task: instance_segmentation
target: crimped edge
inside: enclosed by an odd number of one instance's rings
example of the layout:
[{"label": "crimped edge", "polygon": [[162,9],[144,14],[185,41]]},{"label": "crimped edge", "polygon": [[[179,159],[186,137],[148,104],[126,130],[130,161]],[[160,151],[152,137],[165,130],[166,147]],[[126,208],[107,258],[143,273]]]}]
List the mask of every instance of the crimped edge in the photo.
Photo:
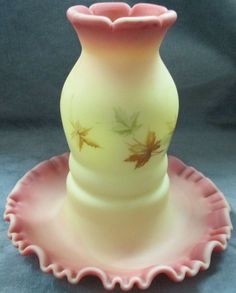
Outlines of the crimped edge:
[{"label": "crimped edge", "polygon": [[[67,11],[67,16],[69,20],[73,23],[80,23],[93,25],[97,27],[100,23],[113,31],[121,26],[128,25],[129,23],[133,23],[136,25],[141,22],[154,24],[155,23],[160,27],[166,28],[172,25],[176,21],[177,17],[177,13],[173,10],[169,10],[165,7],[160,5],[145,3],[139,3],[131,7],[126,3],[112,2],[107,2],[103,3],[95,3],[88,7],[81,5],[77,5],[70,7]],[[128,16],[122,16],[113,21],[109,19],[106,15],[97,15],[93,12],[95,8],[102,5],[105,7],[112,7],[116,9],[126,8],[128,12]],[[138,8],[145,9],[149,7],[153,9],[164,9],[161,13],[157,15],[154,13],[150,13],[150,15],[138,16],[131,16],[134,9]]]},{"label": "crimped edge", "polygon": [[[210,266],[211,256],[214,251],[222,251],[226,249],[227,245],[227,240],[230,238],[233,227],[230,218],[230,208],[224,196],[209,178],[206,177],[195,169],[186,165],[180,160],[172,156],[169,157],[169,163],[174,169],[173,174],[194,182],[197,184],[206,184],[216,191],[203,195],[209,199],[214,196],[211,214],[220,211],[221,216],[224,220],[221,226],[214,230],[208,241],[204,242],[200,242],[202,255],[202,260],[194,259],[187,262],[184,259],[181,268],[177,270],[174,265],[165,265],[153,266],[148,268],[144,268],[142,276],[133,276],[129,278],[125,276],[112,275],[105,271],[97,267],[86,267],[77,272],[68,268],[64,268],[53,263],[49,263],[48,257],[41,247],[31,244],[19,228],[20,224],[16,214],[16,207],[18,202],[23,195],[22,190],[36,177],[42,172],[49,167],[58,171],[62,168],[68,168],[68,153],[54,157],[37,165],[20,179],[8,197],[4,216],[4,220],[9,222],[8,236],[11,240],[13,244],[19,251],[21,255],[26,255],[35,254],[39,260],[40,269],[46,273],[51,273],[57,278],[61,278],[66,277],[69,282],[76,285],[84,277],[90,275],[97,276],[101,281],[105,289],[112,290],[118,283],[123,291],[128,291],[135,285],[141,289],[147,289],[151,284],[154,278],[160,274],[165,274],[174,281],[179,282],[183,280],[186,276],[190,277],[194,276],[201,270],[206,270]],[[218,192],[219,197],[215,196]]]}]

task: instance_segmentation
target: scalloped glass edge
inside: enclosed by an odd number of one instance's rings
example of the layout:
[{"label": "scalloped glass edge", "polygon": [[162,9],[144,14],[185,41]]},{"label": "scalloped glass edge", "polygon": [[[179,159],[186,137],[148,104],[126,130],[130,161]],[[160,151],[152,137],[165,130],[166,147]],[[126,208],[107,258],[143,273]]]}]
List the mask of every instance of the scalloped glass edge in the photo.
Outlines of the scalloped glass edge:
[{"label": "scalloped glass edge", "polygon": [[[204,180],[205,189],[212,186],[219,194],[219,201],[223,207],[216,209],[221,211],[223,219],[221,227],[217,229],[212,238],[203,245],[201,243],[201,250],[199,254],[203,255],[203,260],[197,259],[193,260],[189,263],[184,264],[177,270],[174,263],[171,265],[162,265],[152,266],[148,268],[142,268],[142,277],[135,275],[129,278],[125,276],[112,275],[100,268],[96,267],[85,267],[76,273],[68,268],[63,268],[53,263],[48,264],[47,255],[43,249],[36,245],[29,244],[27,237],[23,238],[17,230],[18,226],[18,220],[14,212],[17,202],[14,198],[14,194],[19,193],[23,196],[25,186],[29,184],[37,176],[38,172],[42,172],[49,167],[58,170],[62,168],[68,168],[67,164],[68,160],[68,152],[62,155],[54,157],[37,165],[20,179],[8,197],[4,216],[4,220],[9,222],[8,236],[11,240],[13,244],[19,251],[21,255],[25,255],[36,254],[39,260],[40,269],[44,272],[53,274],[56,278],[61,278],[66,277],[68,281],[73,284],[77,284],[84,277],[90,275],[97,276],[101,281],[105,289],[110,290],[114,289],[115,285],[119,284],[122,290],[126,291],[131,289],[135,285],[141,289],[147,289],[151,284],[154,278],[163,273],[167,275],[172,280],[178,282],[184,280],[185,276],[191,277],[196,275],[201,270],[206,270],[210,266],[211,256],[214,251],[222,251],[226,249],[227,243],[231,236],[231,231],[233,228],[230,218],[230,208],[224,196],[214,184],[212,181],[193,168],[186,165],[180,160],[172,156],[169,156],[169,163],[174,164],[175,174],[178,176],[184,176],[185,180],[189,180],[190,174],[196,173],[195,182],[200,185]],[[215,212],[212,209],[211,213]]]}]

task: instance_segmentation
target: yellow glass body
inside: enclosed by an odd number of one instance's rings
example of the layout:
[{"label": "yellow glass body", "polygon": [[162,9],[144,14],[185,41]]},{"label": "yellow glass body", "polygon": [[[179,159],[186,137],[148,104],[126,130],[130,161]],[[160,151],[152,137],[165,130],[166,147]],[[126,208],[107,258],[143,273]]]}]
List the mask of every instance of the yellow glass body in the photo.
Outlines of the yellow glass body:
[{"label": "yellow glass body", "polygon": [[130,246],[135,247],[139,251],[157,241],[152,237],[154,229],[160,228],[164,220],[167,224],[171,212],[166,210],[168,206],[169,178],[167,173],[168,161],[166,153],[174,130],[178,113],[178,96],[175,85],[159,54],[149,55],[144,52],[142,56],[133,54],[96,54],[83,50],[80,57],[70,73],[64,85],[61,97],[61,114],[63,125],[70,151],[69,167],[70,171],[67,178],[67,202],[65,206],[65,213],[73,228],[82,234],[84,243],[100,256],[114,258],[118,251],[126,252]]}]

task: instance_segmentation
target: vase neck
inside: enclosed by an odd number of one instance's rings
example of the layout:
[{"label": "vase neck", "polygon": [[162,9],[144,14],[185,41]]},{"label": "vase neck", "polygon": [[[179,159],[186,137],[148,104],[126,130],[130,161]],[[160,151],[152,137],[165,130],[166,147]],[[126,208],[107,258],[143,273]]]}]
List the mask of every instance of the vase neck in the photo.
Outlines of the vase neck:
[{"label": "vase neck", "polygon": [[176,13],[162,6],[147,4],[138,4],[130,8],[126,3],[99,3],[88,8],[84,6],[75,6],[70,8],[67,12],[68,19],[72,24],[75,29],[80,41],[83,50],[91,54],[100,56],[107,55],[115,56],[129,59],[130,58],[135,60],[148,58],[156,55],[160,47],[162,41],[168,29],[176,21]]},{"label": "vase neck", "polygon": [[81,58],[86,58],[87,62],[90,60],[91,64],[97,65],[113,72],[127,72],[127,71],[131,73],[137,71],[141,71],[143,72],[149,70],[153,65],[160,57],[158,48],[149,49],[143,47],[139,49],[136,48],[134,49],[131,48],[127,50],[119,49],[111,50],[113,49],[99,50],[93,50],[89,48],[82,48]]},{"label": "vase neck", "polygon": [[100,55],[113,53],[119,55],[126,55],[133,56],[129,53],[141,56],[143,54],[155,54],[159,49],[166,33],[166,29],[161,28],[157,26],[150,26],[146,24],[142,24],[138,29],[137,25],[134,30],[121,29],[113,31],[106,28],[92,28],[80,26],[75,26],[76,31],[82,47],[82,49],[94,54]]}]

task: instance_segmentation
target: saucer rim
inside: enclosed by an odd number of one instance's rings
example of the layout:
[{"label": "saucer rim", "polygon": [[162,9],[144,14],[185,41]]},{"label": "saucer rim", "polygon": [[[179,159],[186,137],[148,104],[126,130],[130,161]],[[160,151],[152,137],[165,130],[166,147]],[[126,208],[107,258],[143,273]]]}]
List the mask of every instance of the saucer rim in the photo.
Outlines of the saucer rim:
[{"label": "saucer rim", "polygon": [[[76,285],[83,277],[91,275],[96,276],[101,280],[104,287],[108,290],[113,290],[115,286],[118,282],[122,290],[127,291],[131,289],[135,285],[141,289],[147,289],[151,284],[154,278],[158,275],[162,273],[166,274],[172,280],[178,282],[182,281],[186,277],[195,276],[201,270],[206,270],[210,266],[211,258],[213,251],[222,251],[226,249],[227,243],[231,236],[232,224],[230,218],[230,207],[224,196],[211,180],[192,167],[186,165],[179,159],[173,156],[168,156],[169,160],[169,165],[172,169],[170,173],[170,177],[174,175],[181,177],[185,180],[190,180],[196,184],[200,185],[205,192],[204,197],[209,197],[218,194],[221,208],[217,208],[217,212],[221,212],[222,226],[217,228],[216,232],[209,240],[204,243],[195,243],[201,245],[201,257],[203,254],[203,259],[196,259],[182,265],[177,269],[174,264],[168,265],[156,265],[149,267],[140,270],[143,277],[135,275],[129,278],[119,275],[110,274],[101,268],[95,267],[86,267],[76,272],[68,268],[63,268],[54,263],[47,263],[48,256],[45,251],[39,246],[29,243],[26,235],[22,236],[21,229],[19,232],[19,223],[16,212],[16,207],[24,195],[24,191],[31,182],[37,179],[40,173],[49,168],[59,172],[63,170],[64,173],[66,167],[68,171],[68,160],[69,154],[66,153],[42,162],[29,171],[18,181],[8,197],[4,215],[4,220],[9,222],[8,236],[11,240],[13,244],[19,251],[21,255],[25,255],[36,254],[39,260],[40,269],[44,272],[51,273],[57,278],[61,278],[66,277],[69,282]],[[211,190],[216,190],[212,192],[206,193]],[[213,213],[214,209],[210,212]]]}]

